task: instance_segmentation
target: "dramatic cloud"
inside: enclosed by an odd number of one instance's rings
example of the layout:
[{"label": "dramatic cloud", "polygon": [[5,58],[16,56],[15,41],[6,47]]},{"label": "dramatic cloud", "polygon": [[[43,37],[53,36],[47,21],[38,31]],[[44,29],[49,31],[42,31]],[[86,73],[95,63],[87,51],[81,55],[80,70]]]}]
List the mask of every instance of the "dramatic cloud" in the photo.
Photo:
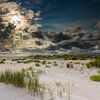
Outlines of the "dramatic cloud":
[{"label": "dramatic cloud", "polygon": [[[20,43],[23,43],[22,41],[25,39],[29,40],[30,41],[29,39],[32,38],[31,34],[32,32],[36,32],[41,25],[32,23],[33,20],[37,20],[41,19],[39,17],[39,13],[35,13],[34,11],[28,10],[19,6],[17,3],[13,2],[5,2],[8,0],[0,0],[1,4],[0,2],[0,45],[1,47],[14,48],[19,47],[23,44]],[[28,41],[24,41],[24,44],[25,46],[25,43]],[[28,38],[25,38],[26,36]]]},{"label": "dramatic cloud", "polygon": [[[79,10],[83,10],[78,12],[79,8],[81,8],[80,5],[78,9],[76,6],[73,2],[69,1],[68,3],[66,2],[67,0],[58,0],[51,1],[41,0],[0,0],[0,48],[5,48],[13,50],[11,51],[18,50],[24,50],[33,52],[34,50],[39,51],[46,50],[61,51],[66,53],[68,49],[70,51],[75,49],[76,51],[79,50],[95,50],[100,49],[100,31],[99,33],[100,27],[100,22],[98,21],[96,25],[96,29],[93,31],[87,31],[83,24],[88,24],[94,23],[96,22],[94,18],[89,18],[87,19],[84,17],[86,20],[87,21],[83,23],[84,20],[81,22],[80,16],[82,19],[85,13],[83,12],[87,10],[85,9],[81,9]],[[44,19],[44,27],[39,30],[39,27],[41,27],[37,20],[40,20],[40,15],[42,11],[42,16]],[[49,11],[49,7],[54,9],[54,12],[52,9],[50,13]],[[68,7],[67,4],[71,4],[73,5],[68,8],[65,8]],[[46,8],[47,13],[43,12]],[[50,26],[51,32],[50,31],[49,28],[46,27]],[[87,13],[86,11],[86,15],[90,14],[89,12]],[[92,0],[87,0],[92,2],[94,1]],[[51,2],[50,6],[47,5]],[[76,23],[77,21],[79,22],[80,20],[80,23]],[[43,23],[41,20],[40,22],[43,24]],[[91,10],[91,12],[93,11],[95,10]],[[47,16],[44,14],[48,14]],[[46,19],[47,17],[47,21],[46,23]],[[52,32],[53,30],[56,32]],[[77,9],[72,9],[74,8],[76,8]],[[62,3],[63,5],[63,6],[61,5]],[[65,6],[67,6],[66,7],[62,7]],[[35,11],[33,10],[34,8],[35,10]],[[72,21],[69,20],[73,19],[72,20]],[[96,30],[97,28],[98,30],[98,31]],[[82,3],[83,4],[85,1]],[[36,10],[38,9],[39,11]],[[70,11],[71,8],[72,10]],[[52,5],[53,3],[53,7]],[[80,15],[81,13],[81,17]],[[92,19],[92,23],[91,21]]]}]

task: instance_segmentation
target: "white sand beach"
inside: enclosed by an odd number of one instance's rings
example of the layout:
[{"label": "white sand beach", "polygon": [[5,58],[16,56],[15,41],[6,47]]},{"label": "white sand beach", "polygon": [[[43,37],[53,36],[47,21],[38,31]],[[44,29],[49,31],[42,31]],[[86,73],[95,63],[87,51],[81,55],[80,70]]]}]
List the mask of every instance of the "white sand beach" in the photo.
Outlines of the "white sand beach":
[{"label": "white sand beach", "polygon": [[[95,68],[89,69],[86,68],[86,63],[90,61],[91,60],[75,60],[77,61],[69,60],[46,60],[47,62],[51,62],[48,66],[50,67],[45,67],[45,65],[40,64],[42,65],[38,68],[42,70],[43,70],[44,74],[43,72],[39,77],[41,83],[43,83],[47,84],[49,88],[53,91],[53,100],[69,100],[68,97],[66,88],[68,87],[70,90],[70,100],[99,100],[100,96],[100,83],[98,82],[94,82],[89,79],[89,76],[93,74],[96,74],[98,69],[93,69]],[[27,90],[18,88],[13,86],[2,83],[0,83],[0,100],[43,100],[37,96],[37,97],[32,96]],[[9,61],[9,60],[4,64],[0,64],[0,71],[3,71],[7,69],[17,70],[21,70],[23,68],[33,67],[35,66],[35,62],[30,63],[26,64],[19,64],[15,62]],[[57,94],[56,96],[56,91],[60,90],[58,89],[63,89],[64,87],[65,91],[62,91],[62,95],[60,98]],[[73,68],[66,68],[66,63],[70,63],[68,62],[72,62],[74,66]],[[48,95],[45,95],[45,96],[44,100],[51,100]],[[56,67],[54,63],[54,62],[56,62]],[[56,85],[57,83],[58,85],[58,86]],[[78,61],[78,65],[77,63]]]}]

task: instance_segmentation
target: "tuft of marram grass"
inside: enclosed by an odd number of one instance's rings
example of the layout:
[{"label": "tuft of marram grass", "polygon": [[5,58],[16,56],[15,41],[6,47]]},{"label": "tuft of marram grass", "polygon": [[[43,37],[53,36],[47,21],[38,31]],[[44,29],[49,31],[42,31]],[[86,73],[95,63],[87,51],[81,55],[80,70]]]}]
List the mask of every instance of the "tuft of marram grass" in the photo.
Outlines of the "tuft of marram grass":
[{"label": "tuft of marram grass", "polygon": [[0,82],[3,82],[7,84],[12,84],[18,87],[24,87],[24,74],[23,74],[20,72],[14,72],[9,70],[5,70],[7,71],[0,73]]},{"label": "tuft of marram grass", "polygon": [[18,71],[14,72],[16,71],[6,70],[5,72],[1,72],[0,75],[0,82],[6,83],[7,84],[11,84],[15,86],[28,89],[31,93],[38,94],[39,93],[41,88],[43,87],[42,84],[40,84],[38,77],[38,72],[34,72],[33,69],[26,69],[28,70],[23,69],[22,71]]}]

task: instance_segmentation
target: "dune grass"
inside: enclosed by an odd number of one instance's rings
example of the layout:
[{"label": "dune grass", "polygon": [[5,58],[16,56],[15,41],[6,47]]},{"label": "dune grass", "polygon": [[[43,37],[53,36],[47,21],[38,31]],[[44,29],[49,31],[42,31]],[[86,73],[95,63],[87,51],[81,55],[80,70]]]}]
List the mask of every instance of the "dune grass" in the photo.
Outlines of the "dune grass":
[{"label": "dune grass", "polygon": [[5,70],[7,71],[0,73],[0,82],[3,82],[7,84],[12,84],[18,87],[24,87],[24,74],[23,74],[20,72],[13,72],[9,70]]},{"label": "dune grass", "polygon": [[7,83],[5,84],[10,84],[15,86],[28,89],[31,93],[33,93],[38,94],[41,88],[42,88],[42,84],[40,84],[38,77],[38,72],[35,71],[34,73],[34,70],[30,69],[25,70],[24,68],[22,71],[16,71],[6,70],[5,72],[1,72],[0,75],[0,82]]}]

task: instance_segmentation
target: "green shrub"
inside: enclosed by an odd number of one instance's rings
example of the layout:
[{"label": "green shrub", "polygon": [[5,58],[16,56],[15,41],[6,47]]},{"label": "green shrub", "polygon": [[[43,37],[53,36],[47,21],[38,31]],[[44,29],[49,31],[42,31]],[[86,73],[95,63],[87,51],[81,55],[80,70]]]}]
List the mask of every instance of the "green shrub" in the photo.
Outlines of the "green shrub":
[{"label": "green shrub", "polygon": [[71,60],[81,60],[94,59],[100,59],[100,56],[88,55],[69,55],[63,54],[65,55],[34,55],[23,58],[13,59],[13,61],[23,60],[32,59],[32,60],[35,59],[35,60],[38,59],[36,60],[41,59],[58,59]]},{"label": "green shrub", "polygon": [[87,68],[92,68],[93,67],[100,68],[100,59],[96,59],[95,61],[87,63]]},{"label": "green shrub", "polygon": [[46,65],[46,61],[43,61],[42,64],[45,65]]},{"label": "green shrub", "polygon": [[90,62],[86,64],[87,68],[92,68],[93,67],[91,63],[92,62]]},{"label": "green shrub", "polygon": [[69,63],[67,63],[66,66],[68,68],[73,68],[73,64]]},{"label": "green shrub", "polygon": [[90,79],[93,81],[95,81],[100,82],[100,75],[93,75],[89,77],[91,78]]},{"label": "green shrub", "polygon": [[68,68],[70,68],[70,64],[69,63],[65,66]]},{"label": "green shrub", "polygon": [[51,62],[47,62],[47,64],[51,64]]},{"label": "green shrub", "polygon": [[37,63],[36,62],[35,66],[38,67],[41,65]]}]

